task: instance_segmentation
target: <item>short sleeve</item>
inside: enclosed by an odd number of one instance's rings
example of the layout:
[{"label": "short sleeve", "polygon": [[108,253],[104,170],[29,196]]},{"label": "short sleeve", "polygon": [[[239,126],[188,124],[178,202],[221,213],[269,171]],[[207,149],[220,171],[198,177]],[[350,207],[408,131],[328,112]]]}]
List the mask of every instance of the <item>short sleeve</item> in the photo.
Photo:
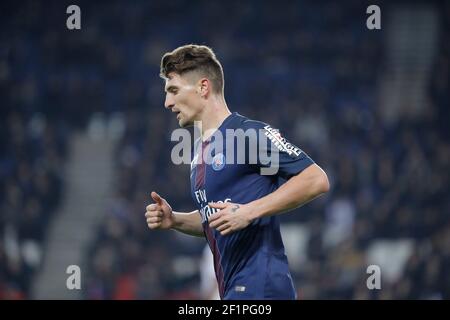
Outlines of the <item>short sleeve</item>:
[{"label": "short sleeve", "polygon": [[256,155],[254,146],[250,143],[247,147],[247,160],[251,163],[253,162],[262,175],[277,175],[286,180],[299,173],[314,163],[314,162],[305,152],[285,138],[280,131],[265,123],[258,121],[248,120],[244,122],[244,130],[253,129],[256,133],[256,141],[250,141],[257,145]]}]

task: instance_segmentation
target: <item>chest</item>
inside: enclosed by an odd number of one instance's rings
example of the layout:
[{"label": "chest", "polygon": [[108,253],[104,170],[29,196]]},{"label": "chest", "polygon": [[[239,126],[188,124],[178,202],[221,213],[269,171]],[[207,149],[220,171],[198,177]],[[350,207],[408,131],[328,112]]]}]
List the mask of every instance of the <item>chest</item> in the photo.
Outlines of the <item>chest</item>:
[{"label": "chest", "polygon": [[194,192],[200,190],[206,190],[208,194],[219,196],[228,192],[246,175],[250,173],[250,168],[243,164],[237,164],[232,161],[227,161],[226,154],[222,153],[213,154],[210,161],[198,161],[198,157],[194,157],[194,161],[191,165],[190,177],[191,189]]}]

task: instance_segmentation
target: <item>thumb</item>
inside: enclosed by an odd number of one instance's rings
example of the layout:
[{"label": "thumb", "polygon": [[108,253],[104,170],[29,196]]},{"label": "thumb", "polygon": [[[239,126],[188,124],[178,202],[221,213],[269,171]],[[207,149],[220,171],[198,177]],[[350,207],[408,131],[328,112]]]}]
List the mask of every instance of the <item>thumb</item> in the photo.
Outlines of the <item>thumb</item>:
[{"label": "thumb", "polygon": [[162,205],[163,199],[159,194],[153,191],[151,193],[152,200],[153,199],[157,204]]},{"label": "thumb", "polygon": [[226,208],[227,207],[227,203],[211,202],[208,203],[208,204],[211,208],[222,209]]}]

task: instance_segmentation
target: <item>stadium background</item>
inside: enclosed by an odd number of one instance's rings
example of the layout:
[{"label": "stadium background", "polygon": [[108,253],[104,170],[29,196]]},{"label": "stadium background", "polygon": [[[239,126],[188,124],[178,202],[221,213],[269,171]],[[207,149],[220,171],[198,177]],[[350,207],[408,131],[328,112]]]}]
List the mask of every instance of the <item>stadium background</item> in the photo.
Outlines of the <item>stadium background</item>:
[{"label": "stadium background", "polygon": [[[150,232],[143,216],[151,190],[156,190],[178,210],[192,211],[193,203],[190,198],[188,166],[174,166],[170,160],[170,133],[177,125],[174,117],[163,108],[163,84],[158,75],[161,54],[187,42],[211,45],[224,66],[226,100],[231,110],[269,123],[285,132],[288,138],[310,154],[327,171],[333,187],[327,195],[282,217],[284,239],[300,299],[441,299],[450,297],[450,201],[449,86],[450,2],[360,1],[168,1],[73,1],[2,1],[0,5],[0,299],[158,299],[209,298],[211,281],[204,241],[172,232]],[[81,31],[66,30],[67,5],[76,3],[81,9]],[[79,264],[82,272],[81,290],[66,289],[66,267]],[[372,264],[381,266],[382,290],[368,290],[366,267]],[[381,8],[381,30],[366,29],[367,5],[378,4]]]}]

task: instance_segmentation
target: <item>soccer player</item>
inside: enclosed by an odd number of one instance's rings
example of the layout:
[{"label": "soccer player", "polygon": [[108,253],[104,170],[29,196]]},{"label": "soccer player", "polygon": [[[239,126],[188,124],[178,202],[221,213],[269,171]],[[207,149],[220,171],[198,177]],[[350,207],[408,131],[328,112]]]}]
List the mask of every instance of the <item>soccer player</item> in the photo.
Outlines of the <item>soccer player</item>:
[{"label": "soccer player", "polygon": [[[161,61],[161,76],[165,81],[165,107],[176,115],[180,128],[201,124],[201,138],[196,141],[191,166],[191,194],[198,209],[189,213],[174,212],[166,199],[154,192],[150,193],[154,203],[147,206],[145,215],[149,229],[173,229],[194,236],[205,237],[213,254],[215,272],[221,299],[296,299],[296,293],[290,273],[281,234],[278,214],[283,213],[303,205],[329,190],[329,182],[326,174],[307,154],[281,136],[279,131],[262,122],[249,119],[235,112],[230,113],[224,98],[224,79],[222,66],[211,49],[200,45],[185,45],[165,54]],[[240,130],[246,132],[253,131],[258,134],[248,134],[245,144],[232,146],[234,153],[228,152],[227,132]],[[217,132],[224,137],[220,147],[215,145]],[[262,169],[276,168],[272,174],[263,174]],[[239,164],[237,155],[243,148],[244,154]],[[258,146],[256,154],[251,148],[251,142]],[[263,156],[270,158],[270,164]]]}]

